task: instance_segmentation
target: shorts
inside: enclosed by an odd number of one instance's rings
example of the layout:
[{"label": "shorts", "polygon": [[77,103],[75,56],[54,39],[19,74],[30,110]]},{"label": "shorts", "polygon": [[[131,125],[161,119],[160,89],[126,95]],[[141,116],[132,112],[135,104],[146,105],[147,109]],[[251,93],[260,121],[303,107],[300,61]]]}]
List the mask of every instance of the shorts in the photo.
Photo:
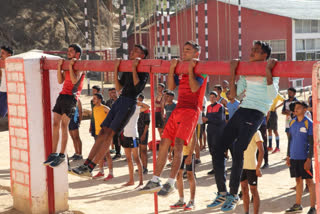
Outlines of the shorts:
[{"label": "shorts", "polygon": [[288,133],[290,129],[291,128],[285,128],[285,132]]},{"label": "shorts", "polygon": [[122,132],[123,129],[128,122],[130,118],[131,118],[136,108],[136,100],[129,98],[121,96],[115,101],[115,102],[112,106],[112,107],[104,121],[102,122],[101,127],[107,127],[111,129],[115,132],[118,133]]},{"label": "shorts", "polygon": [[71,131],[79,129],[80,125],[80,123],[79,116],[75,122],[74,118],[71,119],[69,123],[69,131]]},{"label": "shorts", "polygon": [[155,112],[155,117],[156,125],[155,123],[156,128],[163,128],[164,126],[164,120],[163,120],[161,112]]},{"label": "shorts", "polygon": [[[302,177],[302,179],[311,179],[314,177],[310,175],[304,170],[304,164],[306,160],[298,160],[290,159],[290,176],[293,178],[297,178]],[[312,165],[311,163],[311,167],[310,171],[313,176],[313,170]]]},{"label": "shorts", "polygon": [[277,126],[278,118],[277,113],[273,111],[270,111],[270,114],[269,119],[267,123],[267,129],[270,129],[276,131],[278,130],[278,124]]},{"label": "shorts", "polygon": [[195,162],[194,164],[195,158],[194,160],[194,155],[192,155],[192,161],[190,165],[186,165],[185,162],[185,161],[188,156],[189,155],[185,155],[184,157],[183,155],[183,159],[180,167],[181,170],[184,170],[185,165],[186,167],[186,171],[190,171],[194,172],[194,168]]},{"label": "shorts", "polygon": [[164,128],[163,135],[160,137],[169,139],[172,141],[171,146],[174,146],[175,138],[179,138],[183,140],[184,140],[184,145],[188,145],[188,144],[191,139],[196,127],[199,115],[199,111],[194,109],[182,108],[178,108],[174,109],[169,118]]},{"label": "shorts", "polygon": [[253,186],[257,186],[258,180],[258,178],[256,174],[256,170],[243,169],[242,171],[241,178],[241,182],[247,180],[248,180],[249,185]]},{"label": "shorts", "polygon": [[121,144],[124,148],[137,148],[139,145],[139,138],[135,138],[131,137],[120,136],[120,140]]},{"label": "shorts", "polygon": [[227,121],[228,119],[229,121],[229,114],[227,114],[225,116]]},{"label": "shorts", "polygon": [[147,130],[145,140],[143,141],[140,140],[141,139],[141,135],[139,134],[139,143],[142,145],[148,145],[148,132]]},{"label": "shorts", "polygon": [[54,105],[53,112],[54,112],[60,115],[66,114],[71,120],[73,118],[76,110],[77,102],[76,98],[72,95],[60,94],[57,99],[56,102],[55,107]]}]

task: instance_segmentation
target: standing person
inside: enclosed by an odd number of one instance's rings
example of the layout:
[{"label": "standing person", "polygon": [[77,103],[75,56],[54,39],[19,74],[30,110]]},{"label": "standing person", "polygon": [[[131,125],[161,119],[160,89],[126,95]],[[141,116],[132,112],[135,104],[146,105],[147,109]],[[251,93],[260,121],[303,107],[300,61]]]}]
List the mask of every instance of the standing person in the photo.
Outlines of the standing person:
[{"label": "standing person", "polygon": [[[169,207],[172,209],[176,209],[193,210],[195,207],[195,197],[196,189],[195,170],[194,153],[196,141],[197,141],[196,134],[194,133],[190,143],[188,145],[184,145],[183,148],[183,157],[182,161],[177,177],[177,186],[179,194],[179,201]],[[184,168],[186,168],[188,183],[189,181],[190,191],[190,199],[187,205],[184,201],[184,185],[183,180]]]},{"label": "standing person", "polygon": [[[263,169],[264,169],[269,167],[268,158],[267,141],[267,121],[266,123],[267,117],[264,117],[264,118],[260,126],[259,130],[263,140],[263,144],[262,144],[264,151],[263,149],[264,153],[263,157],[264,161],[264,165],[260,168]],[[258,151],[257,155],[257,159],[259,156],[259,152],[261,151]]]},{"label": "standing person", "polygon": [[164,125],[163,116],[163,108],[162,108],[164,104],[164,98],[165,92],[164,94],[165,87],[164,83],[159,83],[157,89],[157,95],[155,101],[155,113],[156,127],[158,130],[160,137],[161,137]]},{"label": "standing person", "polygon": [[[95,130],[95,134],[94,138],[96,139],[96,138],[99,134],[101,130],[101,125],[104,120],[107,116],[110,110],[110,108],[104,105],[103,104],[103,98],[102,94],[98,93],[97,93],[93,95],[93,99],[92,101],[94,105],[93,112],[95,125],[96,129]],[[103,180],[107,181],[113,178],[114,177],[113,173],[113,169],[112,160],[109,152],[106,152],[105,157],[106,157],[109,170],[108,176]],[[99,172],[94,176],[92,177],[95,179],[104,177],[104,159],[99,160]]]},{"label": "standing person", "polygon": [[174,99],[175,93],[171,91],[168,91],[165,96],[166,96],[166,104],[164,108],[165,110],[165,124],[167,123],[168,119],[169,119],[171,114],[176,107],[176,101],[174,101]]},{"label": "standing person", "polygon": [[[7,96],[6,80],[5,69],[0,69],[0,118],[4,117],[6,116],[8,111]],[[13,55],[13,50],[11,47],[7,46],[1,46],[1,60],[4,60],[9,57]]]},{"label": "standing person", "polygon": [[199,116],[196,128],[196,134],[197,140],[195,146],[195,164],[199,164],[201,163],[200,156],[200,150],[202,150],[203,146],[203,135],[205,131],[205,129],[203,132],[203,123],[204,125],[202,118],[205,114],[206,109],[207,101],[206,97],[204,95],[203,100],[201,111],[199,114]]},{"label": "standing person", "polygon": [[[217,147],[215,163],[215,175],[218,191],[217,197],[215,199],[208,207],[215,207],[222,206],[221,211],[230,211],[235,209],[238,202],[239,202],[238,191],[243,164],[243,152],[245,151],[253,136],[258,129],[269,109],[273,100],[277,96],[279,78],[272,78],[272,70],[276,64],[276,60],[269,60],[266,69],[266,77],[254,76],[240,76],[239,80],[237,83],[237,91],[235,88],[235,82],[236,72],[239,61],[237,60],[232,60],[230,66],[231,75],[230,88],[230,96],[234,97],[246,90],[246,96],[240,105],[240,107],[226,125],[222,137],[223,141]],[[256,41],[251,49],[250,62],[263,61],[269,59],[271,52],[271,48],[268,43],[260,41]],[[226,186],[225,163],[225,159],[224,152],[231,144],[233,148],[232,167],[229,185],[230,187],[230,191],[228,194]]]},{"label": "standing person", "polygon": [[212,170],[208,172],[208,175],[213,175],[215,172],[215,156],[216,148],[222,139],[221,138],[226,123],[225,116],[225,111],[224,106],[220,103],[217,102],[218,98],[218,95],[216,91],[211,91],[209,97],[211,104],[207,107],[207,111],[205,117],[203,117],[203,121],[208,124],[207,127],[208,145],[210,153],[212,160]]},{"label": "standing person", "polygon": [[227,104],[227,108],[229,113],[229,120],[233,117],[234,113],[238,110],[240,103],[235,97],[231,97],[230,95],[230,91],[226,91],[228,92],[226,94],[229,101]]},{"label": "standing person", "polygon": [[[196,43],[192,41],[189,41],[184,44],[183,51],[182,60],[189,63],[188,74],[175,75],[175,70],[178,63],[176,59],[171,60],[170,70],[168,76],[168,89],[173,91],[178,84],[179,86],[178,103],[175,109],[172,113],[165,127],[163,132],[158,155],[156,167],[153,178],[140,190],[140,193],[149,193],[158,192],[158,196],[166,196],[174,191],[174,187],[175,179],[181,165],[183,145],[188,145],[189,142],[193,135],[201,108],[206,86],[206,75],[198,75],[194,73],[194,69],[197,63],[195,59],[199,58],[201,47]],[[162,186],[160,180],[160,176],[166,163],[168,152],[170,146],[174,147],[174,153],[171,170],[168,181]]]},{"label": "standing person", "polygon": [[[278,118],[276,110],[283,105],[284,98],[278,93],[277,97],[273,100],[273,104],[271,106],[269,111],[267,115],[267,121],[268,137],[269,145],[267,149],[269,150],[267,151],[271,151],[273,150],[272,145],[272,130],[274,134],[276,142],[276,148],[280,149],[279,148],[279,142],[280,140],[278,130]],[[282,103],[281,104],[277,106],[278,101],[282,101]]]},{"label": "standing person", "polygon": [[69,159],[74,161],[81,160],[83,159],[82,154],[82,142],[79,133],[79,129],[82,119],[82,104],[79,98],[78,100],[76,110],[74,116],[70,119],[69,126],[69,133],[73,141],[75,152],[75,154],[71,157]]},{"label": "standing person", "polygon": [[[91,134],[91,136],[95,138],[95,127],[94,123],[95,124],[94,120],[93,109],[94,108],[93,99],[90,102],[91,106],[91,110],[92,114],[91,115],[90,126],[89,131]],[[101,86],[96,85],[92,87],[92,96],[93,96],[98,93],[100,93],[101,88],[99,87]],[[102,101],[102,105],[104,103],[103,99]]]},{"label": "standing person", "polygon": [[[286,115],[286,120],[285,127],[286,125],[285,131],[287,135],[288,141],[289,144],[289,131],[290,125],[289,127],[290,122],[293,118],[293,110],[290,110],[290,104],[296,102],[297,100],[295,96],[296,94],[296,89],[292,87],[289,87],[287,91],[288,95],[288,99],[284,101],[282,110],[282,114],[285,115]],[[277,146],[274,151],[272,153],[280,152],[280,150]]]},{"label": "standing person", "polygon": [[142,185],[143,185],[143,173],[141,161],[138,150],[140,142],[139,143],[138,129],[137,125],[139,116],[140,113],[145,111],[149,109],[149,106],[146,104],[138,101],[135,111],[129,121],[125,127],[123,132],[123,136],[121,136],[121,144],[124,148],[127,160],[129,172],[129,181],[125,184],[122,186],[129,186],[134,185],[134,173],[132,156],[138,168],[139,179],[139,183],[138,187]]},{"label": "standing person", "polygon": [[296,200],[294,205],[290,208],[286,210],[286,213],[293,213],[302,212],[303,210],[301,203],[301,201],[303,190],[303,179],[305,179],[309,190],[310,196],[310,209],[307,214],[316,214],[315,203],[316,203],[315,186],[313,179],[312,159],[313,155],[313,123],[311,119],[305,116],[308,106],[305,102],[297,101],[295,104],[294,112],[296,117],[290,122],[289,127],[289,143],[287,153],[287,164],[290,168],[290,175],[296,179]]},{"label": "standing person", "polygon": [[[62,65],[64,60],[60,59],[58,63],[57,74],[58,83],[63,85],[62,91],[60,93],[56,101],[56,103],[53,109],[53,122],[52,145],[52,153],[48,156],[47,160],[43,163],[45,166],[56,167],[60,165],[65,159],[65,150],[67,145],[68,137],[68,126],[71,118],[73,118],[76,110],[77,102],[82,90],[85,74],[81,71],[76,71],[72,68],[76,61],[80,59],[82,51],[81,47],[77,44],[71,44],[68,49],[67,56],[70,61],[68,71],[62,71]],[[62,133],[61,146],[60,153],[56,153],[59,140],[60,132],[60,128]]]},{"label": "standing person", "polygon": [[[258,191],[258,177],[261,177],[262,175],[260,168],[262,164],[263,156],[264,152],[263,143],[263,138],[258,130],[254,135],[244,153],[244,161],[242,173],[241,178],[241,187],[244,210],[245,214],[249,214],[249,205],[250,201],[249,194],[249,188],[253,198],[254,214],[258,214],[260,206],[260,199]],[[258,149],[258,163],[256,160],[256,155]]]},{"label": "standing person", "polygon": [[[148,172],[148,157],[147,153],[148,137],[148,131],[150,123],[150,111],[148,108],[146,111],[140,112],[138,122],[139,143],[139,148],[140,156],[143,168],[143,174],[147,174]],[[138,97],[138,101],[141,103],[143,103],[144,98],[145,98],[143,94],[140,94]]]},{"label": "standing person", "polygon": [[229,82],[227,80],[223,80],[222,84],[222,88],[221,97],[225,98],[227,101],[229,100],[227,94],[227,93],[229,90]]},{"label": "standing person", "polygon": [[312,103],[312,95],[308,97],[308,110],[311,114],[312,119],[313,118],[313,114]]},{"label": "standing person", "polygon": [[214,91],[216,91],[218,95],[218,99],[217,102],[220,103],[226,108],[228,102],[227,99],[221,96],[222,90],[222,86],[220,85],[215,85],[214,87]]},{"label": "standing person", "polygon": [[99,161],[104,157],[106,150],[108,153],[110,145],[115,134],[121,132],[124,127],[127,123],[133,114],[135,110],[137,101],[136,100],[137,96],[143,91],[147,82],[149,75],[148,73],[137,72],[137,67],[139,63],[140,58],[145,59],[148,54],[148,50],[142,45],[135,45],[133,49],[130,54],[130,60],[133,60],[132,65],[132,72],[124,72],[119,80],[118,77],[118,71],[120,64],[120,60],[116,60],[115,65],[115,82],[116,90],[119,91],[122,89],[122,92],[120,96],[113,105],[108,115],[101,125],[102,128],[99,134],[93,147],[92,148],[88,157],[84,164],[76,168],[72,169],[73,173],[80,176],[92,177],[91,173],[94,168]]}]

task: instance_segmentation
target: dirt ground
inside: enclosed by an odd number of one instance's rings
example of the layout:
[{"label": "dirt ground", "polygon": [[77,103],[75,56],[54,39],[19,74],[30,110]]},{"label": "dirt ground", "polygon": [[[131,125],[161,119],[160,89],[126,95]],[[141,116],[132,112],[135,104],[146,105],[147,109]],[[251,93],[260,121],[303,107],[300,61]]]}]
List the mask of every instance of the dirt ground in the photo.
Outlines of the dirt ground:
[{"label": "dirt ground", "polygon": [[[114,172],[115,178],[109,182],[105,182],[101,180],[92,180],[84,179],[69,175],[69,204],[70,210],[63,213],[84,213],[88,214],[105,213],[117,213],[121,214],[132,213],[139,213],[148,214],[154,213],[153,195],[139,195],[134,186],[128,187],[121,187],[128,179],[128,170],[124,154],[121,159],[114,162]],[[270,168],[262,170],[263,176],[259,179],[259,183],[258,187],[261,201],[260,213],[283,213],[287,208],[295,203],[295,191],[289,189],[295,185],[295,180],[290,178],[289,171],[283,159],[286,155],[287,143],[286,136],[284,130],[284,117],[278,112],[279,118],[280,148],[282,152],[269,155],[269,160]],[[214,176],[206,175],[211,168],[211,159],[208,150],[201,152],[201,164],[196,166],[197,185],[196,198],[196,209],[191,212],[196,214],[205,213],[223,213],[218,209],[207,209],[206,205],[212,202],[215,197],[216,188]],[[10,193],[9,146],[8,131],[4,131],[0,133],[0,142],[1,146],[0,155],[0,214],[21,213],[12,208],[13,203]],[[83,144],[83,156],[87,156],[94,142],[93,138],[89,134],[89,120],[86,120],[81,123],[80,133]],[[177,201],[179,197],[177,191],[166,198],[159,198],[159,213],[182,213],[185,211],[170,210],[169,206]],[[309,195],[304,192],[302,203],[304,207],[304,214],[308,211],[310,205],[309,200]],[[145,184],[152,176],[152,153],[149,151],[149,174],[144,177]],[[89,106],[90,97],[82,95],[82,100],[84,107]],[[170,169],[166,167],[162,175],[162,181],[165,182],[168,176]],[[185,200],[189,199],[189,188],[187,180],[185,180]],[[69,139],[68,148],[68,154],[72,155],[74,151],[71,139]],[[233,213],[243,213],[242,200]],[[250,213],[253,213],[253,205],[250,203]],[[136,186],[139,177],[135,174]],[[231,164],[231,159],[227,163],[228,168]]]}]

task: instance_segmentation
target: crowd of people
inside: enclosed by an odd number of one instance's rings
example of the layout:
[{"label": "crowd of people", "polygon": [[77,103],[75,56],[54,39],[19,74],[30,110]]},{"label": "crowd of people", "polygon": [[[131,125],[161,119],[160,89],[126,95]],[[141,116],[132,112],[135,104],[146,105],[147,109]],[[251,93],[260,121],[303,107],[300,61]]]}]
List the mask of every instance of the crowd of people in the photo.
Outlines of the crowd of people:
[{"label": "crowd of people", "polygon": [[[236,76],[239,60],[231,60],[230,65],[230,79],[222,81],[222,85],[215,85],[208,95],[209,103],[206,98],[207,75],[194,73],[202,47],[192,41],[184,43],[181,60],[171,60],[166,84],[158,83],[154,109],[144,102],[143,92],[149,77],[149,73],[137,72],[140,59],[148,58],[148,49],[142,45],[135,45],[131,51],[129,59],[132,60],[132,72],[119,72],[120,60],[115,60],[114,77],[115,87],[108,89],[109,99],[105,101],[99,86],[92,87],[92,95],[91,106],[92,114],[89,131],[95,142],[88,156],[80,166],[73,168],[69,167],[69,172],[74,175],[107,181],[113,179],[113,161],[121,157],[121,147],[124,151],[129,171],[128,181],[124,186],[134,185],[134,161],[139,175],[138,190],[140,194],[157,192],[158,196],[166,196],[178,189],[179,199],[169,207],[173,209],[193,210],[195,206],[196,190],[196,178],[195,165],[201,163],[200,151],[209,149],[213,166],[207,175],[214,175],[218,192],[207,208],[219,208],[225,212],[234,210],[242,197],[244,213],[249,213],[249,190],[251,191],[254,213],[259,213],[260,201],[258,186],[258,178],[262,176],[261,170],[269,167],[268,154],[280,152],[277,109],[283,107],[281,112],[286,118],[286,133],[288,138],[287,155],[284,159],[290,170],[290,176],[296,179],[296,200],[293,206],[288,209],[286,213],[302,212],[301,200],[303,189],[303,180],[305,180],[310,194],[310,209],[307,214],[316,213],[315,204],[315,186],[313,180],[313,169],[312,165],[313,147],[312,99],[308,98],[308,103],[296,99],[296,89],[290,87],[287,92],[288,99],[284,99],[278,91],[279,77],[272,77],[272,70],[277,62],[271,57],[271,48],[268,43],[256,41],[251,49],[250,62],[268,61],[265,76],[242,76],[236,81]],[[83,160],[81,139],[79,129],[82,118],[82,105],[79,99],[85,76],[84,72],[73,70],[73,64],[81,58],[82,50],[79,45],[73,44],[68,47],[67,57],[70,62],[68,70],[62,71],[63,59],[59,60],[57,71],[58,84],[64,84],[53,109],[52,153],[43,164],[52,168],[57,167],[66,160],[78,161]],[[151,179],[144,185],[143,175],[148,174],[148,152],[150,117],[150,111],[155,111],[155,123],[161,140],[159,144],[155,170]],[[5,115],[7,110],[2,107],[6,105],[4,71],[2,71],[0,88],[1,118]],[[69,132],[73,142],[75,154],[68,159],[65,155]],[[178,75],[175,73],[177,65],[182,62],[189,63],[188,73]],[[162,185],[160,176],[168,161],[171,168],[168,180]],[[187,204],[184,197],[183,178],[187,178],[190,186],[190,199]],[[13,54],[13,49],[4,45],[1,49],[1,60]],[[226,171],[231,171],[228,191],[226,185]],[[226,160],[232,158],[232,168],[226,169]],[[99,169],[95,175],[91,174],[98,164]],[[61,131],[61,149],[57,151]],[[272,134],[274,134],[276,144],[273,149]],[[103,172],[106,164],[108,168],[108,176]],[[180,88],[176,97],[176,87]]]}]

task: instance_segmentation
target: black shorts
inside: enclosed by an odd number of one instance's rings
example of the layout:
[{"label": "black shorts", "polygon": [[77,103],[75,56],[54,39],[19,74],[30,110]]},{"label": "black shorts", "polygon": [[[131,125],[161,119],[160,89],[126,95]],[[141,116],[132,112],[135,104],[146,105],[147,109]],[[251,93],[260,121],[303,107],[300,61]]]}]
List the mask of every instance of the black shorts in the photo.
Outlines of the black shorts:
[{"label": "black shorts", "polygon": [[[298,160],[290,159],[290,176],[293,178],[297,178],[301,177],[303,179],[311,179],[314,177],[310,175],[304,170],[304,164],[306,160]],[[311,167],[310,171],[313,176],[313,170],[312,165],[311,163]]]},{"label": "black shorts", "polygon": [[115,102],[112,106],[112,107],[104,121],[102,122],[101,127],[107,127],[118,133],[122,132],[123,129],[128,122],[129,120],[132,116],[136,108],[136,100],[131,99],[126,97],[120,96]]},{"label": "black shorts", "polygon": [[74,115],[76,110],[77,102],[75,96],[71,95],[59,94],[58,99],[57,97],[56,103],[53,109],[53,113],[54,112],[61,115],[66,114],[71,120]]},{"label": "black shorts", "polygon": [[71,131],[79,129],[80,125],[80,123],[79,116],[75,122],[74,117],[70,119],[69,126],[69,131]]},{"label": "black shorts", "polygon": [[249,185],[253,186],[257,186],[258,180],[258,178],[256,174],[256,170],[243,169],[242,172],[241,177],[241,181],[249,180],[248,181]]},{"label": "black shorts", "polygon": [[156,125],[155,123],[156,127],[157,128],[163,128],[164,126],[164,121],[162,117],[161,112],[155,112],[155,117]]},{"label": "black shorts", "polygon": [[[190,165],[186,165],[186,171],[190,171],[194,172],[194,160],[195,162],[194,157],[194,155],[192,155],[192,161]],[[188,156],[189,155],[185,155],[184,157],[183,155],[183,159],[180,167],[181,170],[184,170],[185,162],[185,161]]]},{"label": "black shorts", "polygon": [[276,131],[278,130],[278,124],[277,126],[278,118],[277,113],[272,111],[270,111],[270,114],[269,119],[267,123],[267,129],[270,129]]},{"label": "black shorts", "polygon": [[147,130],[145,140],[143,141],[140,140],[141,139],[141,135],[139,134],[139,143],[142,145],[148,145],[148,132]]},{"label": "black shorts", "polygon": [[127,137],[126,137],[122,135],[121,137],[120,135],[120,139],[121,145],[125,148],[137,148],[139,144],[139,138]]},{"label": "black shorts", "polygon": [[227,120],[229,120],[229,114],[225,115],[226,119]]}]

